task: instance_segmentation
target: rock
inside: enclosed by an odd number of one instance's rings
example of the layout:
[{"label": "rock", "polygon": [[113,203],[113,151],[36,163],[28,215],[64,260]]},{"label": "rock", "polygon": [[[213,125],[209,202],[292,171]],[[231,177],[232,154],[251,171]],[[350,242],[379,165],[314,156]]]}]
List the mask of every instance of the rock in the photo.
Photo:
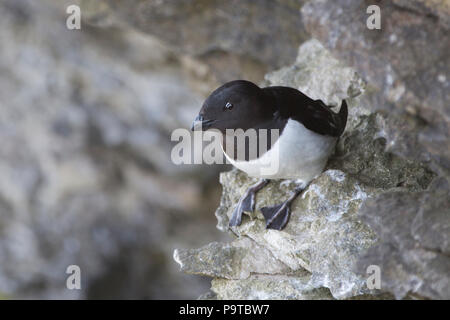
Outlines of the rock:
[{"label": "rock", "polygon": [[[355,252],[360,252],[369,247],[375,240],[374,234],[358,221],[356,214],[361,203],[371,192],[364,187],[356,184],[354,180],[345,176],[343,172],[335,170],[329,170],[316,181],[293,203],[291,219],[287,227],[281,232],[265,229],[265,223],[261,214],[257,210],[256,219],[249,222],[244,220],[243,225],[232,231],[240,237],[249,237],[257,243],[271,251],[274,256],[288,266],[293,271],[305,269],[311,273],[310,282],[317,288],[321,287],[329,288],[334,297],[345,297],[360,294],[364,284],[362,280],[355,284],[356,276],[352,273],[348,273],[348,268],[355,260]],[[247,179],[246,175],[236,171],[221,176],[224,187],[224,197],[230,197],[225,202],[236,203],[244,190],[255,181]],[[286,199],[292,189],[288,184],[281,185],[273,182],[259,194],[256,203],[257,209],[280,202]],[[217,213],[222,224],[219,228],[226,229],[234,206],[230,206],[225,209],[220,207]],[[235,185],[235,180],[244,182]],[[344,188],[346,192],[336,192]],[[341,239],[344,234],[346,239]]]},{"label": "rock", "polygon": [[[304,91],[314,98],[322,97],[327,102],[337,104],[343,99],[348,99],[351,111],[349,125],[341,138],[335,154],[328,164],[325,172],[313,181],[293,203],[291,218],[286,228],[282,231],[266,230],[264,219],[259,209],[264,206],[273,205],[286,199],[295,186],[291,181],[273,181],[256,195],[256,211],[248,218],[244,217],[241,226],[229,229],[228,223],[235,205],[246,189],[257,180],[235,169],[220,176],[223,189],[221,202],[216,214],[220,231],[229,231],[237,238],[230,243],[209,245],[197,250],[176,250],[176,259],[185,272],[206,275],[214,278],[211,289],[218,299],[254,299],[258,298],[283,299],[325,299],[334,298],[341,299],[359,297],[386,298],[387,287],[380,291],[369,290],[366,285],[367,275],[360,273],[356,267],[368,250],[380,242],[380,238],[369,225],[361,221],[360,208],[365,201],[386,193],[401,190],[405,192],[419,192],[427,188],[436,175],[422,164],[407,160],[386,151],[385,127],[389,125],[386,116],[381,113],[371,113],[358,95],[364,91],[364,83],[355,72],[337,61],[314,39],[300,46],[297,61],[291,66],[285,67],[266,76],[266,84],[291,86]],[[259,257],[259,262],[255,263],[255,255]],[[289,269],[283,271],[282,265]]]},{"label": "rock", "polygon": [[[449,259],[444,249],[436,245],[436,240],[445,245],[449,240],[448,219],[450,212],[447,189],[450,173],[450,118],[449,107],[450,95],[448,74],[450,74],[450,40],[448,36],[449,6],[447,2],[420,0],[407,1],[399,0],[379,2],[381,10],[381,30],[370,30],[365,26],[367,2],[362,1],[312,1],[301,8],[307,30],[330,50],[333,55],[356,69],[368,83],[366,91],[361,100],[373,110],[387,110],[381,133],[385,141],[385,150],[411,163],[422,163],[436,175],[434,186],[441,185],[436,189],[422,190],[427,183],[419,182],[422,188],[412,188],[416,193],[391,191],[371,199],[361,211],[362,219],[379,235],[380,243],[370,249],[361,261],[361,265],[376,264],[380,266],[383,274],[382,286],[400,298],[407,294],[436,299],[448,299]],[[402,178],[397,180],[399,186],[405,185]],[[360,266],[359,271],[364,273],[364,267]]]},{"label": "rock", "polygon": [[[344,98],[351,98],[356,97],[365,91],[366,84],[356,72],[351,68],[344,65],[332,56],[329,51],[325,50],[322,44],[314,38],[304,43],[299,49],[295,63],[291,65],[265,75],[266,85],[280,85],[293,87],[297,88],[310,97],[314,99],[320,99],[330,105],[339,106]],[[354,108],[349,110],[354,111]]]},{"label": "rock", "polygon": [[[116,28],[95,28],[83,22],[81,31],[65,29],[66,6],[52,1],[25,1],[7,0],[0,3],[0,37],[2,44],[0,55],[0,177],[0,295],[12,298],[187,298],[207,290],[208,284],[204,280],[180,274],[172,260],[173,247],[199,245],[208,239],[221,239],[214,232],[212,218],[208,219],[219,197],[214,167],[176,166],[170,161],[170,134],[174,128],[188,128],[203,98],[192,89],[182,71],[182,62],[158,41],[131,30]],[[66,285],[66,268],[73,264],[81,266],[82,290],[67,290]]]},{"label": "rock", "polygon": [[267,300],[284,300],[288,299],[305,300],[328,300],[332,299],[330,292],[325,288],[316,286],[311,280],[311,274],[305,271],[300,271],[289,276],[269,275],[253,275],[246,279],[240,280],[227,280],[220,278],[212,279],[212,290],[220,293],[215,298],[229,300],[233,299],[246,300],[250,299]]},{"label": "rock", "polygon": [[215,0],[211,1],[194,0],[186,3],[172,0],[156,1],[150,0],[142,1],[135,0],[126,2],[113,0],[106,0],[114,14],[123,20],[146,33],[161,39],[176,51],[194,56],[210,65],[220,84],[221,83],[244,77],[249,80],[260,81],[264,73],[271,69],[290,63],[295,56],[298,45],[307,38],[299,10],[304,0],[263,0],[244,2],[238,0],[228,1]]},{"label": "rock", "polygon": [[273,257],[271,252],[248,238],[243,238],[230,244],[226,243],[212,243],[201,249],[195,249],[180,251],[175,249],[174,258],[181,266],[181,270],[190,272],[196,274],[207,274],[212,277],[221,277],[229,279],[243,279],[247,278],[253,273],[260,273],[264,272],[272,274],[287,272],[290,269],[284,264]]},{"label": "rock", "polygon": [[402,118],[394,120],[388,127],[387,145],[390,151],[414,161],[427,162],[432,169],[442,175],[450,176],[450,110],[448,106],[450,99],[450,54],[450,38],[448,34],[448,27],[449,7],[448,2],[420,0],[408,1],[383,1],[377,2],[381,10],[381,30],[369,30],[366,26],[366,21],[369,16],[366,12],[368,4],[363,1],[310,1],[301,8],[306,29],[326,47],[336,57],[356,70],[368,84],[364,99],[368,100],[367,104],[373,111],[382,109],[402,114]]},{"label": "rock", "polygon": [[440,24],[441,24],[448,29],[450,28],[450,3],[447,1],[422,0],[393,0],[394,3],[401,7],[415,11],[418,14],[423,14],[437,16]]},{"label": "rock", "polygon": [[394,293],[397,298],[401,298],[411,291],[420,297],[436,299],[448,299],[450,295],[450,236],[450,189],[447,182],[442,190],[425,191],[414,193],[409,193],[401,191],[383,194],[365,202],[361,210],[361,219],[379,234],[380,241],[365,254],[358,263],[362,273],[365,265],[379,265],[382,271],[382,287]]}]

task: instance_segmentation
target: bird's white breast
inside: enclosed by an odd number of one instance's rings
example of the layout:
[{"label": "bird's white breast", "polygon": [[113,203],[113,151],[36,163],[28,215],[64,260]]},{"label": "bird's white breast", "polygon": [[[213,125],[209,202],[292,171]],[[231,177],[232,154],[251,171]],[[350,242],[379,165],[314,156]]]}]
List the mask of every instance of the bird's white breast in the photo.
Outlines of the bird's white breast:
[{"label": "bird's white breast", "polygon": [[274,179],[296,179],[303,183],[307,183],[322,172],[325,165],[336,144],[337,138],[318,134],[304,127],[300,122],[289,119],[282,133],[270,150],[265,153],[259,158],[249,161],[238,161],[231,159],[225,152],[225,155],[229,162],[239,169],[245,172],[250,176],[255,177]]}]

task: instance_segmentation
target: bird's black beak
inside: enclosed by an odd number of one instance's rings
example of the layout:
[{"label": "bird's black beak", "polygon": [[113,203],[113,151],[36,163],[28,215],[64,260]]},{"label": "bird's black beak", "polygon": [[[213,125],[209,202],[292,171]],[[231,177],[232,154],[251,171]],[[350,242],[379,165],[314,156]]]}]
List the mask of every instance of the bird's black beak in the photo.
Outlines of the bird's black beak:
[{"label": "bird's black beak", "polygon": [[205,120],[202,115],[198,115],[194,120],[192,124],[191,129],[192,131],[197,130],[205,130],[209,129],[216,120]]}]

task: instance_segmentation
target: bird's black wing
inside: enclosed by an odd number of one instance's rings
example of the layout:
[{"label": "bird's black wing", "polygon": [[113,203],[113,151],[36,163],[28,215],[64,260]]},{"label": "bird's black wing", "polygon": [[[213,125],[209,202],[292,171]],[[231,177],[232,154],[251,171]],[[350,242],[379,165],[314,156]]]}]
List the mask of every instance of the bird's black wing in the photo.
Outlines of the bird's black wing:
[{"label": "bird's black wing", "polygon": [[294,88],[275,86],[273,87],[267,87],[263,89],[267,94],[271,94],[274,98],[281,117],[286,118],[291,118],[303,124],[308,129],[319,134],[338,137],[342,134],[345,128],[347,119],[347,105],[344,99],[338,114],[334,112],[320,100],[313,100]]}]

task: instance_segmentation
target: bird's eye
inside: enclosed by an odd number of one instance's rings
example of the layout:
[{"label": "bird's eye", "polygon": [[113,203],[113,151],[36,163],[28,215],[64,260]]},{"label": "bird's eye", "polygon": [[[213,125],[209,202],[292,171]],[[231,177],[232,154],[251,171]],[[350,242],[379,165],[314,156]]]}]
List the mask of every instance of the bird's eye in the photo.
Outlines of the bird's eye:
[{"label": "bird's eye", "polygon": [[233,104],[232,104],[229,102],[227,102],[225,106],[225,109],[230,110],[233,108]]}]

